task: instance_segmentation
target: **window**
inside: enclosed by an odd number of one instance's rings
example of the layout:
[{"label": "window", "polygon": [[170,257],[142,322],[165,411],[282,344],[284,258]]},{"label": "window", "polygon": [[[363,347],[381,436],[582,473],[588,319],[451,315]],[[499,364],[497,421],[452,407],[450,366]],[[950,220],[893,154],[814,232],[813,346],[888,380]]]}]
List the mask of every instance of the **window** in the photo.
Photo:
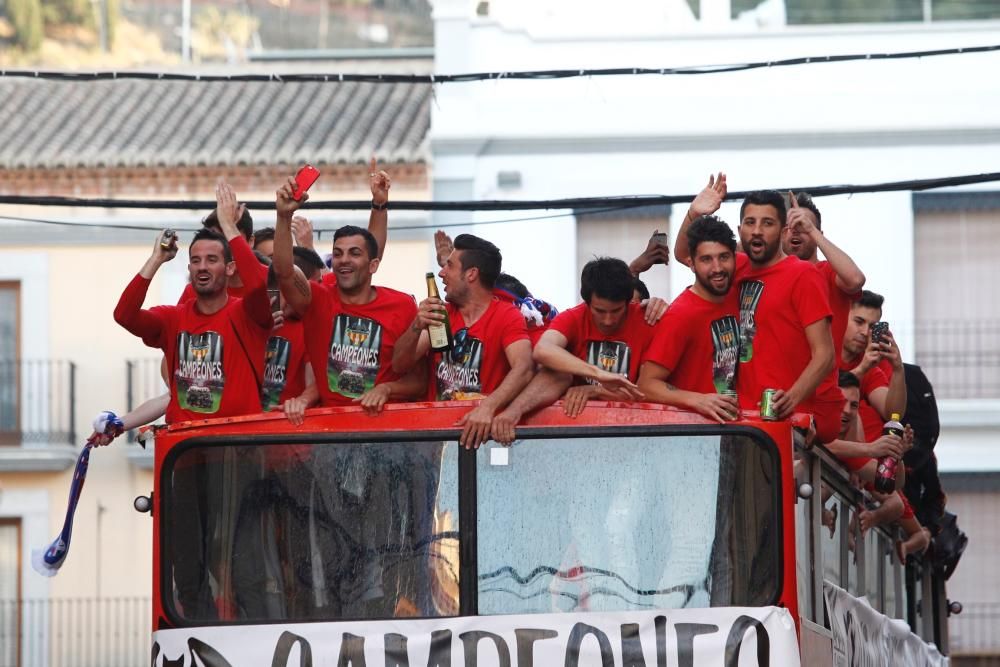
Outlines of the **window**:
[{"label": "window", "polygon": [[336,620],[452,616],[459,612],[457,444],[437,441],[332,444],[214,445],[186,447],[164,468],[165,510],[160,518],[166,605],[177,619],[191,623],[250,620]]},{"label": "window", "polygon": [[20,443],[20,407],[19,403],[20,385],[20,337],[20,282],[0,281],[0,444]]},{"label": "window", "polygon": [[916,359],[933,385],[938,399],[959,398],[1000,398],[1000,300],[983,297],[983,287],[1000,283],[1000,267],[995,260],[1000,247],[1000,193],[924,193],[914,196],[915,226],[915,326]]},{"label": "window", "polygon": [[21,605],[20,572],[21,567],[20,558],[21,542],[20,523],[18,519],[0,518],[0,665],[18,665],[20,648],[20,625]]},{"label": "window", "polygon": [[509,463],[499,464],[483,449],[477,455],[477,493],[478,610],[480,614],[509,614],[769,605],[777,601],[781,576],[777,454],[773,448],[744,435],[666,435],[621,438],[597,437],[525,440],[508,449]]}]

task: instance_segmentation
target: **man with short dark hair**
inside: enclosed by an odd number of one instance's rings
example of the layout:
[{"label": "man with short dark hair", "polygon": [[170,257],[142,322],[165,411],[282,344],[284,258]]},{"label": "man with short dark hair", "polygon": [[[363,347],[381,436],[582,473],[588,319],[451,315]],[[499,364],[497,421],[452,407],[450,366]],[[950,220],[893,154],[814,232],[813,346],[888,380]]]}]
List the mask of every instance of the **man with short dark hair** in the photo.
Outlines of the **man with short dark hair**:
[{"label": "man with short dark hair", "polygon": [[304,322],[307,351],[323,406],[359,404],[372,414],[379,412],[387,401],[421,398],[426,385],[419,368],[407,376],[394,371],[391,362],[394,347],[416,314],[416,306],[411,296],[383,287],[373,286],[372,279],[380,264],[379,243],[369,230],[351,226],[341,227],[334,234],[333,272],[324,277],[324,284],[313,283],[294,271],[291,224],[293,214],[309,196],[303,193],[301,202],[294,199],[295,181],[291,177],[277,192],[277,220],[275,238],[274,266],[282,294],[289,306]]},{"label": "man with short dark hair", "polygon": [[255,232],[253,236],[253,249],[269,259],[273,257],[273,240],[275,231],[273,227],[265,227]]},{"label": "man with short dark hair", "polygon": [[397,372],[405,372],[426,356],[430,349],[428,327],[444,321],[446,312],[453,340],[452,348],[434,356],[435,395],[438,400],[482,399],[479,404],[462,418],[463,432],[459,442],[467,448],[477,447],[489,438],[495,414],[506,406],[527,385],[533,373],[531,346],[522,314],[509,303],[497,299],[492,290],[501,270],[502,257],[498,248],[488,241],[469,234],[462,234],[454,239],[453,248],[439,274],[444,286],[446,303],[431,297],[422,301],[411,326],[397,343],[393,357],[393,366]]},{"label": "man with short dark hair", "polygon": [[[141,309],[150,282],[160,267],[176,255],[176,248],[164,249],[161,244],[162,234],[158,236],[151,256],[124,292],[115,310],[116,321],[151,347],[162,349],[168,359],[170,398],[166,413],[167,423],[196,419],[242,415],[260,412],[260,391],[265,341],[273,323],[264,282],[252,251],[235,224],[242,209],[230,187],[221,182],[217,189],[218,217],[224,237],[208,229],[199,230],[190,246],[189,274],[196,298],[176,306],[158,306],[148,310]],[[227,292],[228,281],[238,270],[244,278],[245,299],[233,298]]]},{"label": "man with short dark hair", "polygon": [[862,398],[859,412],[864,440],[871,442],[879,437],[884,423],[894,413],[905,416],[907,397],[904,369],[900,351],[890,331],[886,330],[881,340],[876,340],[872,333],[872,325],[881,320],[884,298],[880,295],[865,289],[851,307],[842,344],[839,353],[839,368],[854,374],[861,382]]},{"label": "man with short dark hair", "polygon": [[585,302],[559,314],[535,345],[533,359],[543,367],[528,386],[494,421],[493,437],[499,442],[507,444],[516,439],[515,426],[524,415],[563,397],[565,413],[574,418],[585,408],[589,400],[638,400],[643,396],[634,382],[638,377],[639,365],[653,338],[655,321],[663,314],[655,302],[650,310],[632,301],[634,278],[625,262],[616,258],[601,257],[588,262],[581,273],[581,297]]},{"label": "man with short dark hair", "polygon": [[[772,405],[774,415],[780,419],[787,418],[798,409],[814,415],[817,436],[822,443],[836,439],[843,397],[836,385],[836,367],[830,323],[831,313],[828,301],[828,290],[816,268],[810,264],[784,254],[781,244],[787,218],[784,198],[776,190],[748,192],[741,206],[739,232],[743,252],[749,261],[736,259],[740,304],[741,360],[737,375],[738,395],[742,409],[757,408],[764,389],[774,389]],[[690,251],[686,242],[687,229],[695,217],[714,213],[724,200],[727,190],[725,175],[719,173],[693,201],[675,242],[675,254],[680,261],[690,263]]]},{"label": "man with short dark hair", "polygon": [[[835,350],[839,350],[843,339],[851,303],[858,297],[866,279],[864,274],[847,254],[828,239],[822,230],[822,215],[808,193],[800,193],[790,199],[787,223],[787,230],[783,243],[784,252],[811,263],[818,269],[828,285],[830,306],[832,311],[831,328]],[[819,261],[817,250],[822,251],[825,261]]]},{"label": "man with short dark hair", "polygon": [[677,298],[659,324],[642,367],[638,385],[647,400],[690,409],[721,423],[739,417],[739,406],[735,395],[740,343],[737,291],[732,289],[736,268],[736,239],[730,227],[716,216],[699,216],[687,229],[687,238],[695,282]]},{"label": "man with short dark hair", "polygon": [[838,384],[844,398],[844,404],[842,409],[838,436],[835,440],[825,443],[828,449],[839,458],[850,471],[856,471],[867,481],[873,481],[875,473],[875,459],[890,455],[898,457],[904,453],[904,443],[897,435],[881,435],[874,442],[866,442],[858,434],[856,426],[862,393],[861,384],[856,376],[849,372],[841,370],[838,374]]}]

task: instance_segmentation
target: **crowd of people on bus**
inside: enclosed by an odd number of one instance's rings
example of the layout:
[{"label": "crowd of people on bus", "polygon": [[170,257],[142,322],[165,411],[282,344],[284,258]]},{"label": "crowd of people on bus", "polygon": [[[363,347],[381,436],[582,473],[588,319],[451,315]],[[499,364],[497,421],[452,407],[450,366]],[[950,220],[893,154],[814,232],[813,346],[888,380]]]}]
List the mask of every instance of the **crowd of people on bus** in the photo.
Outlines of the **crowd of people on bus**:
[{"label": "crowd of people on bus", "polygon": [[[560,400],[567,415],[576,416],[593,400],[640,401],[677,406],[723,424],[759,407],[766,389],[770,418],[783,419],[802,412],[812,416],[807,438],[824,444],[880,501],[879,508],[858,514],[862,527],[899,520],[910,537],[902,544],[903,554],[925,550],[929,539],[903,493],[876,494],[870,487],[879,457],[902,457],[913,442],[913,432],[883,435],[883,425],[893,413],[905,416],[907,393],[901,353],[891,332],[879,326],[884,298],[866,289],[864,272],[823,233],[821,211],[807,194],[752,191],[742,202],[737,232],[715,215],[728,194],[725,174],[714,176],[690,204],[671,249],[658,233],[632,262],[600,256],[584,265],[580,279],[581,304],[559,312],[502,270],[501,252],[491,241],[469,234],[434,236],[445,299],[429,296],[418,303],[411,295],[373,284],[387,243],[390,178],[371,161],[372,208],[367,228],[346,225],[335,232],[329,265],[315,252],[311,224],[297,213],[309,194],[296,198],[296,181],[290,178],[277,189],[275,227],[254,231],[251,217],[225,182],[217,187],[217,206],[189,244],[189,285],[177,304],[142,308],[151,279],[179,248],[161,232],[148,259],[126,288],[113,314],[117,323],[162,352],[168,392],[125,417],[126,430],[165,414],[167,423],[281,410],[298,425],[309,407],[359,405],[372,416],[390,402],[476,399],[460,423],[462,446],[475,448],[490,439],[507,445],[515,440],[517,426],[527,414]],[[672,257],[693,271],[693,283],[671,303],[649,295],[639,275]],[[431,329],[445,325],[451,345],[433,350]],[[94,440],[105,445],[111,436],[95,433]]]}]

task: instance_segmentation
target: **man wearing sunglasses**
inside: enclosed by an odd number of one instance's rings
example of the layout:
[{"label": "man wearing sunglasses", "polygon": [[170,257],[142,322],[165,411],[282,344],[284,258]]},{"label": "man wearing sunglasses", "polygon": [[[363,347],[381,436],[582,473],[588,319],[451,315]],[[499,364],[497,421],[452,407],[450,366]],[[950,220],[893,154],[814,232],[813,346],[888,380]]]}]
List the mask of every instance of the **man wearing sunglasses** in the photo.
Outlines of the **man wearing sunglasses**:
[{"label": "man wearing sunglasses", "polygon": [[412,325],[396,344],[393,355],[393,370],[403,374],[431,351],[427,327],[445,320],[445,310],[452,334],[452,347],[434,356],[435,397],[439,400],[481,399],[480,403],[460,420],[463,431],[459,442],[467,448],[477,447],[490,437],[494,414],[506,406],[529,382],[533,373],[531,347],[523,316],[517,308],[496,298],[492,290],[501,269],[502,258],[499,249],[489,241],[464,233],[454,239],[454,247],[439,274],[445,289],[445,305],[437,298],[426,298],[420,305]]}]

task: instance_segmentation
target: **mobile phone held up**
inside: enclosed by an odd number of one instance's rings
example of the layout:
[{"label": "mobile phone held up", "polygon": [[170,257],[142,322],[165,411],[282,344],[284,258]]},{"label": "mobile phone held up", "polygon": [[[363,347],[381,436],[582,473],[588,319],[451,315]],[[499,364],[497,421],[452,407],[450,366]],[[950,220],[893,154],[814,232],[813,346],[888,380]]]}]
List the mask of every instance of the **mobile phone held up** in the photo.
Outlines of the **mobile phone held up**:
[{"label": "mobile phone held up", "polygon": [[652,235],[651,240],[656,244],[664,246],[668,246],[668,241],[667,234],[662,232],[657,232]]},{"label": "mobile phone held up", "polygon": [[316,168],[306,163],[295,175],[296,187],[292,196],[297,201],[301,200],[302,196],[315,182],[319,178],[320,173]]},{"label": "mobile phone held up", "polygon": [[870,328],[872,341],[877,344],[883,343],[886,334],[889,329],[889,323],[884,321],[879,321],[872,324]]}]

